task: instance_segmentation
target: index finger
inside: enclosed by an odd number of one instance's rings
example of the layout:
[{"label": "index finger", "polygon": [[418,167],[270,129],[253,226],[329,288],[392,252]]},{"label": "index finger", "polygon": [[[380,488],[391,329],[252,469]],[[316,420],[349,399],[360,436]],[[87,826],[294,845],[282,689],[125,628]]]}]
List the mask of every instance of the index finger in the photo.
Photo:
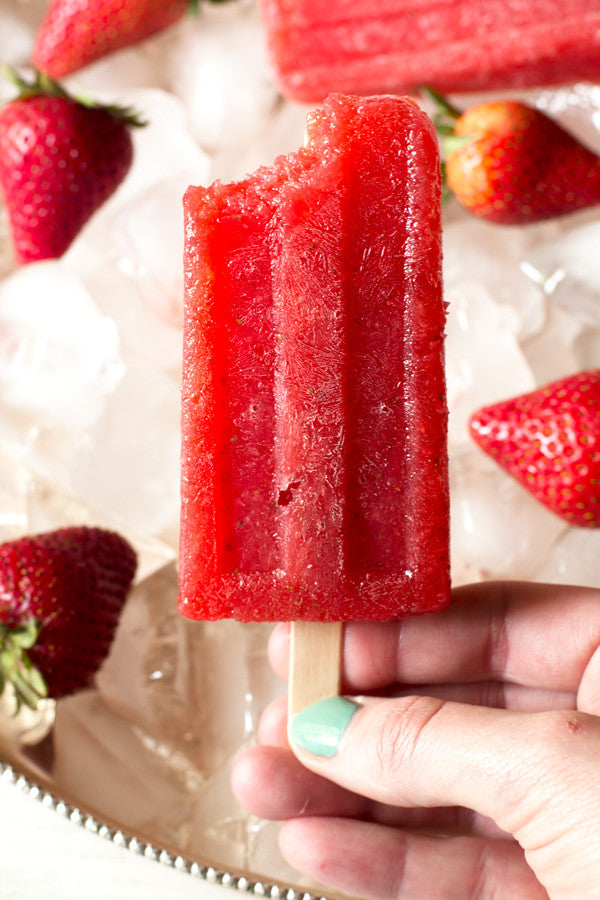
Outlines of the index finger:
[{"label": "index finger", "polygon": [[[385,623],[349,623],[344,632],[343,691],[351,693],[372,691],[393,685],[470,682],[493,679],[534,687],[566,691],[576,691],[586,667],[600,643],[600,591],[589,588],[517,582],[487,582],[458,587],[454,590],[452,604],[442,612]],[[269,659],[280,677],[286,677],[289,653],[289,626],[279,626],[272,635]]]}]

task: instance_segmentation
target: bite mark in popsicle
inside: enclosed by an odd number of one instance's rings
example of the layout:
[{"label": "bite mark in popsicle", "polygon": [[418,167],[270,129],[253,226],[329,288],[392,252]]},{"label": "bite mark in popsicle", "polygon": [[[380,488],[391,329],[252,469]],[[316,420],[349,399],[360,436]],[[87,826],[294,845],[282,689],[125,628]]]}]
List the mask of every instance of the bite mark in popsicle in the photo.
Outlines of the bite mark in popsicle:
[{"label": "bite mark in popsicle", "polygon": [[186,197],[186,278],[182,428],[182,509],[180,551],[180,611],[188,617],[202,619],[234,618],[243,621],[305,620],[310,621],[383,620],[440,609],[449,599],[448,500],[443,337],[445,314],[441,291],[440,178],[436,135],[431,121],[410,99],[389,96],[361,98],[332,95],[308,120],[306,146],[238,183],[189,188]]}]

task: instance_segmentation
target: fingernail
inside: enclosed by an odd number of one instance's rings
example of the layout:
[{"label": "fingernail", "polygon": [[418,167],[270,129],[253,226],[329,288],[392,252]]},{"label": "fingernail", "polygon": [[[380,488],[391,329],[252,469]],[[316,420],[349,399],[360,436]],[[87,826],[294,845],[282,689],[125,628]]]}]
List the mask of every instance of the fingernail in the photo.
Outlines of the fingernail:
[{"label": "fingernail", "polygon": [[289,735],[291,742],[297,746],[317,756],[332,757],[337,750],[348,725],[354,714],[359,707],[357,703],[342,697],[337,696],[322,700],[307,707],[295,715],[291,723]]}]

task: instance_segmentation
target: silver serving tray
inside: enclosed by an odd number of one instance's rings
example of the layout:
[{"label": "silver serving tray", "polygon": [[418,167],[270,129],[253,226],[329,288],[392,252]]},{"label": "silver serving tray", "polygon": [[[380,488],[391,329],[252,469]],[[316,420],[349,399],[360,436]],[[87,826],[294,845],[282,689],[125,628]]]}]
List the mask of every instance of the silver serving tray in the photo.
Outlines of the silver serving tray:
[{"label": "silver serving tray", "polygon": [[302,900],[328,900],[313,883],[299,883],[297,874],[287,867],[276,849],[276,825],[252,818],[237,806],[229,788],[229,767],[242,748],[254,742],[258,716],[266,701],[284,689],[270,673],[265,652],[269,626],[232,623],[191,623],[176,613],[177,578],[174,563],[157,571],[135,587],[125,608],[110,656],[99,673],[95,687],[55,703],[50,700],[37,714],[27,712],[14,719],[11,706],[0,713],[0,776],[63,817],[104,839],[146,858],[194,877],[251,895]]}]

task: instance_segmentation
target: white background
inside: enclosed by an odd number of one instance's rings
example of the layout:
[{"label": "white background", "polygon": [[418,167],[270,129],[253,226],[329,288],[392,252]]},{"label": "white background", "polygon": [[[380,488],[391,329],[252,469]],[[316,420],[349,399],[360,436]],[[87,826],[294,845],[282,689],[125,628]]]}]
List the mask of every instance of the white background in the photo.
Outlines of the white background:
[{"label": "white background", "polygon": [[0,779],[0,900],[136,900],[225,900],[245,895],[228,888],[212,884],[137,855],[91,833],[64,818],[38,800],[29,796],[12,783]]}]

